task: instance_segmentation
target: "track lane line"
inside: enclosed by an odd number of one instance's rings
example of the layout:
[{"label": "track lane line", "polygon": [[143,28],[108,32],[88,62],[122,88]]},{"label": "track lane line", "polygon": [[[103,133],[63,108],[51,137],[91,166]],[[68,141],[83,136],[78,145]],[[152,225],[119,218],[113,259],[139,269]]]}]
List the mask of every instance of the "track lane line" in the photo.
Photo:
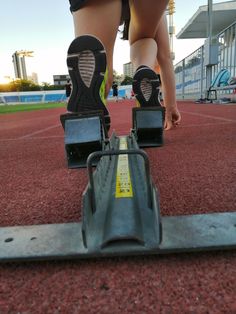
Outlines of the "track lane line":
[{"label": "track lane line", "polygon": [[[15,119],[5,119],[6,117],[9,118],[9,116],[9,115],[7,116],[3,116],[3,114],[0,118],[1,125],[2,124],[14,123],[18,122],[21,123],[22,121],[22,123],[34,121],[39,120],[43,120],[41,119],[45,120],[43,121],[48,120],[52,118],[60,116],[55,114],[54,114],[52,116],[52,114],[44,117],[43,115],[35,117],[29,118],[19,119],[19,114],[16,119],[14,116]],[[12,117],[10,117],[10,118],[14,118]]]},{"label": "track lane line", "polygon": [[204,127],[213,126],[228,125],[233,124],[236,122],[226,121],[224,122],[212,123],[208,123],[200,124],[202,123],[196,124],[191,124],[181,125],[181,128],[185,128],[198,127]]},{"label": "track lane line", "polygon": [[[28,141],[33,140],[40,140],[57,139],[64,139],[64,136],[63,135],[59,136],[60,135],[56,136],[48,136],[32,137],[24,138],[20,139],[20,140],[25,141],[30,140]],[[3,142],[10,142],[19,141],[19,139],[20,138],[8,138],[4,139],[0,139],[0,143]]]},{"label": "track lane line", "polygon": [[23,136],[18,137],[17,139],[19,139],[19,140],[31,137],[37,134],[40,134],[49,130],[56,128],[60,126],[59,122],[58,124],[42,129],[31,133],[27,134]]},{"label": "track lane line", "polygon": [[[33,134],[32,132],[30,136],[30,133],[29,135],[16,138],[10,138],[0,139],[0,143],[2,142],[24,140],[44,140],[60,138],[64,138],[64,135],[57,135],[45,136],[33,137],[29,137]],[[179,128],[182,129],[182,128],[201,127],[213,126],[224,125],[228,125],[233,124],[236,122],[227,121],[225,122],[217,123],[213,123],[197,124],[183,125],[181,124]],[[45,130],[46,129],[35,132],[34,133],[34,134],[38,133],[37,134],[41,133],[45,131]],[[54,128],[57,126],[53,126]]]},{"label": "track lane line", "polygon": [[236,120],[229,119],[225,118],[218,117],[204,114],[191,112],[180,110],[181,113],[193,115],[203,117],[205,118],[209,118],[217,120],[225,121],[230,122],[234,122],[235,124]]}]

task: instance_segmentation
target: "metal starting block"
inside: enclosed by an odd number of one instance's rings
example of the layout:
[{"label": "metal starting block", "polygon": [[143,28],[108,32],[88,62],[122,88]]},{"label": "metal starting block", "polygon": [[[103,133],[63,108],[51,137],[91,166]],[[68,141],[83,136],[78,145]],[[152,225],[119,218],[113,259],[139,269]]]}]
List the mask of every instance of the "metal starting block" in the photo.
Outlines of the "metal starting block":
[{"label": "metal starting block", "polygon": [[[145,152],[139,149],[135,140],[134,136],[124,137],[117,137],[113,135],[110,142],[111,149],[106,151],[92,153],[88,159],[88,165],[89,183],[86,191],[84,195],[83,206],[83,223],[82,227],[84,244],[91,252],[106,252],[111,254],[120,252],[124,247],[131,251],[135,251],[141,248],[152,250],[159,247],[161,240],[161,229],[159,201],[155,188],[151,181],[148,158]],[[99,157],[101,158],[96,170],[96,175],[93,175],[92,167],[93,159]]]},{"label": "metal starting block", "polygon": [[[132,132],[130,136],[117,137],[114,133],[110,141],[110,147],[106,146],[104,151],[93,152],[87,160],[89,183],[83,195],[82,222],[14,227],[0,227],[0,262],[82,258],[154,254],[161,254],[196,251],[236,249],[236,213],[221,213],[165,217],[160,217],[159,196],[150,176],[149,163],[146,153],[138,148],[134,135]],[[93,160],[100,159],[95,171],[92,170]]]},{"label": "metal starting block", "polygon": [[157,147],[163,145],[163,132],[165,116],[165,108],[160,106],[154,107],[144,107],[140,108],[140,107],[133,108],[132,113],[133,127],[133,131],[135,135],[139,147]]},{"label": "metal starting block", "polygon": [[[60,118],[65,134],[65,149],[68,166],[68,168],[77,168],[86,167],[86,162],[88,157],[91,152],[97,151],[104,150],[104,146],[106,145],[108,136],[106,131],[105,124],[102,112],[98,111],[92,111],[85,114],[81,113],[69,113],[61,115]],[[93,166],[97,164],[98,160],[94,160]]]}]

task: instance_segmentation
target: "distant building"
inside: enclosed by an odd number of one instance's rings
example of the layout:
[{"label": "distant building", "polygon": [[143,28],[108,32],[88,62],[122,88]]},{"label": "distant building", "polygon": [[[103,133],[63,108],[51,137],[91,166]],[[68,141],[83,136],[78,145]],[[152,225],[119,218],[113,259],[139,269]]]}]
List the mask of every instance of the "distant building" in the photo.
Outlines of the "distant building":
[{"label": "distant building", "polygon": [[133,66],[131,62],[123,64],[123,70],[124,76],[133,77],[134,73],[134,71]]},{"label": "distant building", "polygon": [[15,78],[26,79],[27,79],[27,74],[26,69],[25,58],[19,55],[17,51],[12,55],[13,67],[14,65]]},{"label": "distant building", "polygon": [[70,78],[69,74],[65,74],[63,75],[53,75],[53,79],[54,85],[58,85],[65,86],[67,82],[67,80],[71,79]]},{"label": "distant building", "polygon": [[22,51],[17,51],[12,55],[13,67],[14,65],[15,78],[24,79],[28,79],[27,74],[26,68],[25,57],[33,57],[32,53],[34,52],[32,51],[26,51],[20,50]]},{"label": "distant building", "polygon": [[38,74],[34,72],[32,72],[31,76],[28,76],[28,79],[32,81],[36,84],[38,84]]}]

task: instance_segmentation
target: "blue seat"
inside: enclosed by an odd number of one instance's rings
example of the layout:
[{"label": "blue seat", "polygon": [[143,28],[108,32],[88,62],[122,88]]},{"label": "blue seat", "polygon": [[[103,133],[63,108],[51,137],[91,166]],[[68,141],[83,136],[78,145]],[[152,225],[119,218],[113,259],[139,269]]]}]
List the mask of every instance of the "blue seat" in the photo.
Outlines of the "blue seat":
[{"label": "blue seat", "polygon": [[20,95],[19,97],[19,101],[22,102],[30,103],[33,102],[41,102],[42,100],[43,95]]},{"label": "blue seat", "polygon": [[55,102],[62,101],[66,99],[66,95],[63,93],[64,94],[59,93],[57,94],[46,94],[45,97],[45,101],[48,102]]},{"label": "blue seat", "polygon": [[4,99],[6,103],[12,103],[19,102],[19,96],[14,96],[16,95],[12,96],[4,96]]}]

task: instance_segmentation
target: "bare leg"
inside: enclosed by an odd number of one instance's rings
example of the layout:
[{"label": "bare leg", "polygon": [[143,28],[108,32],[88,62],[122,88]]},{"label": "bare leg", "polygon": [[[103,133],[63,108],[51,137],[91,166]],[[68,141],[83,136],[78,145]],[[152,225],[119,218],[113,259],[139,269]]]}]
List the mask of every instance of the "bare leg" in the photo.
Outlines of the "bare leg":
[{"label": "bare leg", "polygon": [[166,113],[165,130],[169,129],[179,124],[181,117],[179,112],[177,108],[176,97],[175,77],[170,48],[168,31],[166,17],[164,13],[158,27],[155,37],[156,42],[158,47],[157,56],[157,61],[160,67],[163,95],[164,93],[164,104],[166,108]]},{"label": "bare leg", "polygon": [[129,34],[129,39],[131,47],[131,60],[134,65],[135,69],[141,65],[146,65],[153,69],[155,65],[157,53],[157,45],[155,40],[155,36],[159,22],[166,7],[168,0],[150,0],[146,1],[140,0],[130,0],[130,6],[131,16]]},{"label": "bare leg", "polygon": [[86,2],[86,6],[75,12],[73,12],[75,35],[77,37],[83,35],[92,35],[98,38],[103,44],[105,48],[107,56],[108,72],[108,81],[106,87],[106,97],[108,94],[113,81],[113,53],[114,45],[120,21],[122,4],[121,5],[121,0],[89,0]]},{"label": "bare leg", "polygon": [[157,45],[154,39],[150,38],[144,38],[139,40],[138,40],[131,45],[130,56],[135,70],[141,65],[145,65],[153,69],[156,61],[157,49]]}]

